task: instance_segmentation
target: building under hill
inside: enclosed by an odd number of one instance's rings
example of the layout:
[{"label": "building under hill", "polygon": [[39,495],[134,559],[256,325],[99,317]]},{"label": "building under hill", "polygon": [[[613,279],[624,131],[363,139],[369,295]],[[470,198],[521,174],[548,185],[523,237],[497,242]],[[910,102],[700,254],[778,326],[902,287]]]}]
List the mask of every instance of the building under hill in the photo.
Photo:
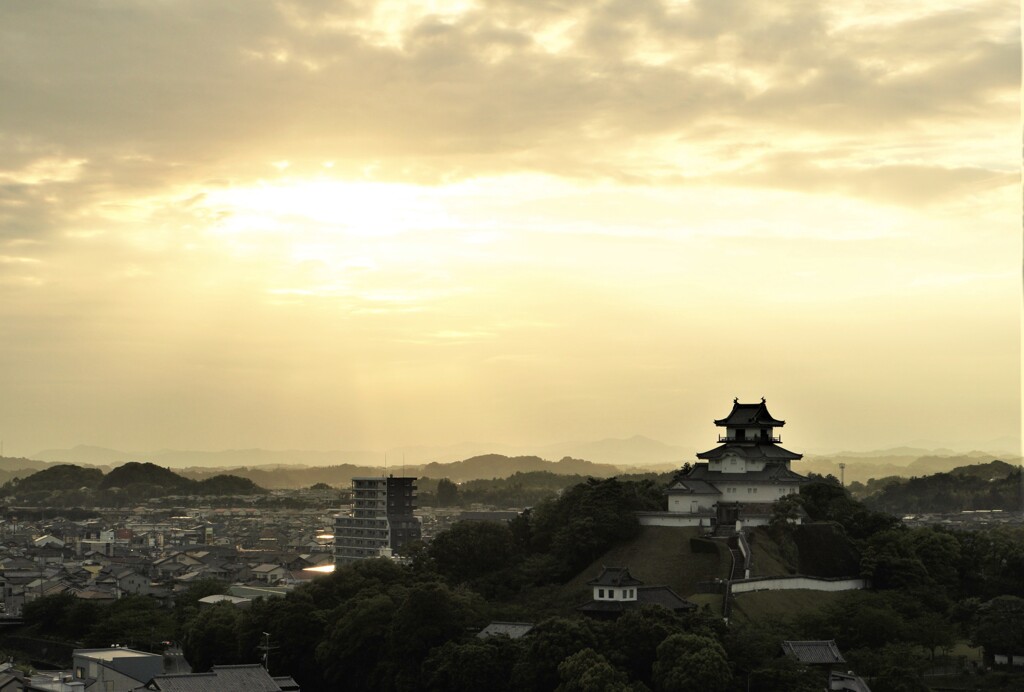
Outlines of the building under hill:
[{"label": "building under hill", "polygon": [[352,479],[353,507],[351,515],[339,515],[335,517],[335,564],[343,564],[366,558],[389,555],[407,543],[421,538],[421,526],[418,518],[412,514],[415,507],[415,477],[357,477]]},{"label": "building under hill", "polygon": [[578,610],[589,616],[597,618],[614,618],[631,609],[639,608],[645,605],[656,605],[678,613],[697,610],[697,605],[680,597],[669,586],[647,586],[640,580],[632,576],[627,567],[609,567],[605,566],[598,577],[588,582],[593,589],[593,597],[591,601],[579,607]]},{"label": "building under hill", "polygon": [[724,418],[713,421],[715,425],[726,430],[718,438],[719,446],[696,455],[699,460],[689,472],[668,487],[668,512],[642,512],[639,519],[643,525],[692,526],[712,527],[721,524],[763,525],[768,523],[774,502],[784,496],[798,492],[800,485],[807,482],[807,478],[791,470],[790,463],[803,457],[780,446],[781,439],[774,430],[785,425],[785,421],[777,419],[770,414],[762,397],[761,403],[745,404],[734,400],[732,411]]}]

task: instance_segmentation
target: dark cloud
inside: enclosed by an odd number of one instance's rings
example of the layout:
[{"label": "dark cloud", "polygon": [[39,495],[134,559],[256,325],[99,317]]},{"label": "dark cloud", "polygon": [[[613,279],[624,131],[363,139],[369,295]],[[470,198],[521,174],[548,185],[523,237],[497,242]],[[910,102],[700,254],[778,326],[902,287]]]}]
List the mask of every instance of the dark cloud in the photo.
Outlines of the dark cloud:
[{"label": "dark cloud", "polygon": [[[254,166],[278,159],[339,161],[339,171],[352,172],[372,161],[390,176],[428,181],[528,169],[563,175],[647,176],[616,154],[662,137],[691,142],[714,131],[734,143],[794,133],[911,135],[924,124],[970,128],[1013,116],[1010,98],[1019,83],[1019,34],[992,28],[1000,6],[980,4],[970,11],[939,11],[920,18],[870,26],[837,24],[834,14],[845,8],[815,1],[762,7],[732,0],[700,0],[677,7],[655,1],[487,3],[460,15],[420,16],[382,44],[383,27],[368,25],[378,4],[367,2],[216,2],[182,0],[174,3],[5,3],[0,10],[0,90],[6,97],[0,120],[2,141],[34,142],[39,152],[89,160],[79,184],[108,189],[210,179],[237,180],[263,174]],[[564,47],[553,51],[544,30],[562,26]],[[23,151],[5,165],[15,169],[33,158]],[[46,215],[38,209],[17,224],[27,227]],[[644,61],[645,51],[664,54],[663,61]]]}]

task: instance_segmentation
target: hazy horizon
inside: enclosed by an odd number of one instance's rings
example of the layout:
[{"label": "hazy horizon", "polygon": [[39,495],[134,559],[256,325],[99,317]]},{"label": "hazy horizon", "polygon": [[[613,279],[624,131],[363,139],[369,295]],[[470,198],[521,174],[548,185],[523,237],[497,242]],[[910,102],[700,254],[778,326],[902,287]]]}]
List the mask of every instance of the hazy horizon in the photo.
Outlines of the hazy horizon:
[{"label": "hazy horizon", "polygon": [[[518,446],[495,443],[466,442],[438,447],[415,446],[402,448],[349,450],[279,449],[249,448],[210,450],[187,449],[127,450],[81,445],[70,448],[41,450],[27,457],[35,460],[93,465],[114,465],[131,461],[150,461],[161,465],[207,467],[298,465],[311,467],[342,464],[399,468],[406,465],[445,464],[485,455],[520,456],[536,456],[553,462],[567,457],[623,467],[654,467],[695,461],[697,452],[717,446],[714,441],[700,447],[673,445],[641,436],[628,438],[587,441],[568,441],[538,446]],[[836,458],[847,455],[854,458],[876,459],[885,457],[964,456],[980,454],[1012,462],[1020,460],[1020,451],[1014,451],[1013,440],[1003,439],[975,445],[967,444],[945,448],[925,440],[911,441],[918,443],[873,449],[797,450],[807,459]]]},{"label": "hazy horizon", "polygon": [[813,1],[779,5],[667,0],[573,4],[467,0],[421,2],[296,0],[43,2],[0,3],[0,438],[9,457],[83,444],[122,449],[392,449],[480,440],[522,448],[639,435],[690,449],[709,448],[732,401],[766,400],[792,450],[878,450],[921,439],[956,449],[960,442],[1017,439],[1021,437],[1020,7],[1002,0],[943,3]]}]

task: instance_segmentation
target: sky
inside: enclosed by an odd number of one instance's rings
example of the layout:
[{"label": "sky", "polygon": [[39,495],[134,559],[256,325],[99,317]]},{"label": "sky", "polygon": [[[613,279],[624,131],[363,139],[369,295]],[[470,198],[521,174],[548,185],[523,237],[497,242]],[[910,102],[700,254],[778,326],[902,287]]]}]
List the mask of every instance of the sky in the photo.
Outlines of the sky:
[{"label": "sky", "polygon": [[79,443],[127,449],[372,449],[467,442],[531,445],[643,435],[671,444],[708,448],[733,401],[767,400],[792,450],[865,450],[910,443],[1019,450],[1021,427],[1021,7],[1011,0],[920,1],[542,0],[275,0],[6,0],[0,6],[0,431],[8,457]]}]

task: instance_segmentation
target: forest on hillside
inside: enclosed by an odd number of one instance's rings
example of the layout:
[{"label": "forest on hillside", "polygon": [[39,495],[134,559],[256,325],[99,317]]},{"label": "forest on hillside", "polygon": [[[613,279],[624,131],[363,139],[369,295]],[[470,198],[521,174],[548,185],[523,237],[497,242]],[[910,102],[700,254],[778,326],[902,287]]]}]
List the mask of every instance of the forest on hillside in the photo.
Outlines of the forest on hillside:
[{"label": "forest on hillside", "polygon": [[[581,617],[562,588],[614,546],[630,541],[640,531],[634,511],[661,506],[663,485],[654,481],[590,480],[545,500],[509,524],[458,523],[428,544],[412,549],[408,566],[380,559],[345,566],[277,600],[258,600],[246,611],[225,604],[199,609],[197,598],[222,591],[226,585],[207,581],[192,586],[170,611],[158,609],[150,599],[126,599],[107,609],[61,597],[42,598],[25,607],[25,637],[34,633],[101,646],[116,633],[118,642],[159,649],[161,641],[179,640],[194,668],[258,660],[265,632],[274,644],[270,672],[295,676],[304,690],[371,689],[399,692],[422,690],[599,690],[812,692],[822,687],[820,678],[778,655],[784,639],[835,639],[853,670],[870,677],[874,692],[923,692],[929,689],[925,673],[943,653],[965,642],[1024,653],[1024,533],[1016,527],[979,532],[904,527],[896,517],[867,508],[836,483],[816,481],[778,504],[768,533],[781,547],[796,539],[796,529],[788,520],[799,510],[848,541],[861,574],[872,579],[873,591],[843,593],[822,607],[789,617],[725,624],[707,609],[683,617],[661,609],[642,608],[609,623]],[[492,620],[525,621],[537,625],[525,638],[479,640],[473,635]],[[984,680],[1014,685],[992,673]]]},{"label": "forest on hillside", "polygon": [[123,507],[132,506],[154,498],[185,495],[208,496],[239,495],[260,495],[268,492],[248,479],[223,474],[196,481],[150,463],[129,462],[104,474],[100,469],[68,465],[56,465],[48,467],[22,478],[16,477],[0,486],[0,501],[8,505],[70,508],[75,507]]},{"label": "forest on hillside", "polygon": [[1021,467],[997,460],[987,463],[959,467],[947,472],[911,478],[890,477],[872,480],[865,484],[851,482],[850,491],[868,506],[878,510],[901,515],[920,513],[946,513],[983,510],[1022,511],[1024,507]]}]

